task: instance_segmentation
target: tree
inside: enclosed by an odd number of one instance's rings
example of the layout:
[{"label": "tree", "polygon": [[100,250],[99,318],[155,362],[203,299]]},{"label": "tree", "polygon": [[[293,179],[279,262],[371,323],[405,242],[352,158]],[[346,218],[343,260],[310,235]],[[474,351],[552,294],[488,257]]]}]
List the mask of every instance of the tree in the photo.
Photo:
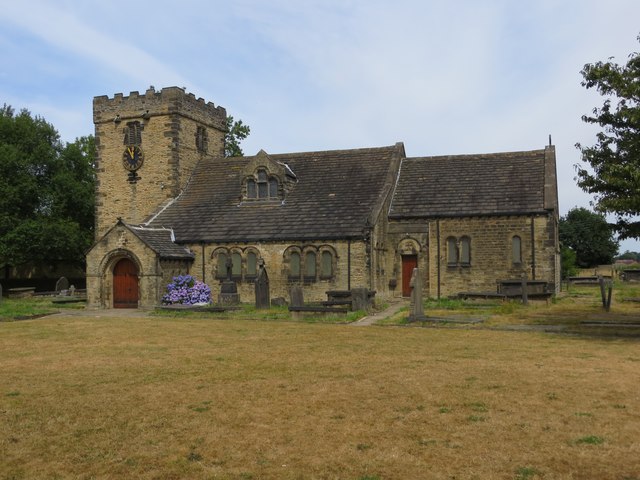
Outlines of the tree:
[{"label": "tree", "polygon": [[622,254],[616,257],[615,260],[631,260],[636,261],[640,260],[640,253],[636,252],[632,252],[628,250]]},{"label": "tree", "polygon": [[566,216],[560,218],[559,233],[561,246],[570,248],[576,255],[576,265],[583,268],[612,263],[614,257],[618,251],[618,243],[614,240],[612,227],[607,222],[604,216],[581,207],[570,210]]},{"label": "tree", "polygon": [[631,53],[626,64],[622,65],[609,61],[585,65],[581,73],[583,77],[582,85],[588,89],[595,88],[605,99],[602,108],[594,108],[593,115],[583,115],[582,120],[587,123],[599,125],[603,130],[597,134],[595,145],[586,148],[577,143],[577,147],[581,152],[583,161],[590,165],[591,170],[576,164],[578,185],[587,192],[595,195],[595,204],[598,212],[615,215],[616,222],[613,226],[618,233],[620,239],[640,237],[640,222],[637,217],[640,213],[640,53]]},{"label": "tree", "polygon": [[93,137],[84,137],[72,143],[63,145],[55,128],[40,117],[34,117],[25,109],[18,114],[9,106],[5,105],[0,111],[0,265],[51,264],[64,262],[81,266],[84,261],[84,252],[90,245],[93,237],[95,181],[93,167],[95,147]]},{"label": "tree", "polygon": [[561,246],[561,276],[564,280],[569,277],[574,276],[578,273],[578,269],[576,265],[576,253],[570,248],[566,246]]},{"label": "tree", "polygon": [[240,146],[240,141],[244,140],[250,133],[250,126],[243,124],[242,120],[234,121],[233,116],[228,116],[226,122],[227,129],[224,140],[225,141],[224,152],[225,157],[232,157],[243,156],[243,152]]}]

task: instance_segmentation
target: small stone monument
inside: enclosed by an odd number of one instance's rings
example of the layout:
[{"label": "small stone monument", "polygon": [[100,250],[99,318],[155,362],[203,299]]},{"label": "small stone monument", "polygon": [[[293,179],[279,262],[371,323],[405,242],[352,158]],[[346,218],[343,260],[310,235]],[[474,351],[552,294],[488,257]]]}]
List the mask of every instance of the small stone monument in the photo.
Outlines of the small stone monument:
[{"label": "small stone monument", "polygon": [[226,279],[222,282],[221,291],[218,297],[218,305],[236,305],[240,303],[240,299],[239,295],[237,291],[237,287],[236,283],[232,278],[232,262],[231,258],[228,258],[226,264],[227,275]]},{"label": "small stone monument", "polygon": [[55,287],[55,291],[59,294],[64,290],[68,290],[69,288],[69,282],[67,278],[63,276],[57,280]]},{"label": "small stone monument", "polygon": [[266,309],[270,308],[270,302],[269,281],[266,269],[264,265],[264,259],[258,259],[258,273],[255,282],[255,305],[257,309]]},{"label": "small stone monument", "polygon": [[408,319],[410,321],[426,321],[427,319],[424,314],[422,296],[422,284],[418,268],[413,268],[410,284],[411,289],[410,304],[410,313]]}]

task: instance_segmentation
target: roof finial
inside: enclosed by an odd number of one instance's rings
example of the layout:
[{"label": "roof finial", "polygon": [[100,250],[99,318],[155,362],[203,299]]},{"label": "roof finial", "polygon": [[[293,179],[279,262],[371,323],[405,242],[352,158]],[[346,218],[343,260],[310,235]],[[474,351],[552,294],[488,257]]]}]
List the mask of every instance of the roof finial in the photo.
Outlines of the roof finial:
[{"label": "roof finial", "polygon": [[550,133],[549,136],[549,146],[552,146],[552,138]]}]

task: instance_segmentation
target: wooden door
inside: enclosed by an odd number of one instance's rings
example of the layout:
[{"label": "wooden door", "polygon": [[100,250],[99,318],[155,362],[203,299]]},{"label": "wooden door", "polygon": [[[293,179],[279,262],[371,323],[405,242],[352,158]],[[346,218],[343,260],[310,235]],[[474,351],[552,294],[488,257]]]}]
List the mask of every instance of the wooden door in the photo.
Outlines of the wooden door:
[{"label": "wooden door", "polygon": [[136,266],[130,259],[124,258],[119,261],[115,266],[113,272],[113,308],[138,308],[138,271]]},{"label": "wooden door", "polygon": [[414,268],[417,268],[417,255],[402,255],[402,297],[409,297],[411,294],[411,288],[410,283],[412,274]]}]

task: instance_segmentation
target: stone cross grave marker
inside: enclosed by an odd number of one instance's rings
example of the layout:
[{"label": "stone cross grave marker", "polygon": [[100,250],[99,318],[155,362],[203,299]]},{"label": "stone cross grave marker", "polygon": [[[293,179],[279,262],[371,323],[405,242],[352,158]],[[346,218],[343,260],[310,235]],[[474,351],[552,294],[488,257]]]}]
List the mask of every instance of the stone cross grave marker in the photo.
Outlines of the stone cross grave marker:
[{"label": "stone cross grave marker", "polygon": [[270,308],[270,302],[269,281],[268,276],[263,259],[258,259],[258,268],[259,266],[257,277],[255,281],[255,305],[257,309],[266,309]]},{"label": "stone cross grave marker", "polygon": [[230,257],[226,261],[226,270],[227,278],[222,283],[221,287],[221,291],[218,297],[218,305],[236,305],[240,303],[240,297],[237,291],[237,287],[236,283],[232,278],[232,261]]}]

